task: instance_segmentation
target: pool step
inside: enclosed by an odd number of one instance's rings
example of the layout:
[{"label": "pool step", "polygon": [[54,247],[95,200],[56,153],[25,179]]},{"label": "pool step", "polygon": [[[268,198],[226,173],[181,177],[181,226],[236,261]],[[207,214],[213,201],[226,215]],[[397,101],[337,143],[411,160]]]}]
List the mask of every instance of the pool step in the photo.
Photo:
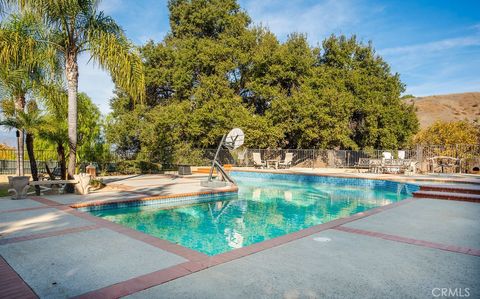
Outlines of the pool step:
[{"label": "pool step", "polygon": [[476,185],[456,184],[454,185],[428,185],[420,186],[420,191],[429,191],[440,192],[459,193],[476,194],[480,194],[480,185]]},{"label": "pool step", "polygon": [[430,198],[435,199],[454,200],[463,201],[476,202],[480,203],[480,194],[463,193],[457,192],[453,192],[431,191],[423,191],[421,190],[413,193],[413,197],[418,198]]}]

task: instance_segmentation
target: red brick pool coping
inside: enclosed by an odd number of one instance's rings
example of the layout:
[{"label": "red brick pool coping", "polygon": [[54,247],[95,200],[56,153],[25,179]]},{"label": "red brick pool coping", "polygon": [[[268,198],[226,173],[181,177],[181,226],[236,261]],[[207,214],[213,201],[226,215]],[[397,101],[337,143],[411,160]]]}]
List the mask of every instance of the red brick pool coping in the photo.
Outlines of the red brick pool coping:
[{"label": "red brick pool coping", "polygon": [[[451,179],[447,178],[433,178],[411,177],[406,176],[404,177],[378,177],[362,176],[358,176],[353,173],[315,173],[299,171],[280,170],[264,169],[243,169],[235,168],[230,171],[245,172],[253,172],[262,173],[281,174],[300,175],[311,176],[332,177],[345,178],[356,179],[377,180],[381,180],[397,182],[404,183],[427,182],[434,181],[438,183],[452,183],[463,184],[480,185],[480,181],[476,181],[462,180],[459,178],[455,178]],[[355,173],[360,174],[362,173]]]},{"label": "red brick pool coping", "polygon": [[[252,172],[274,174],[301,175],[308,176],[331,177],[346,178],[350,179],[377,180],[390,181],[400,183],[414,184],[415,182],[430,181],[433,179],[423,178],[416,179],[404,178],[380,177],[361,177],[338,173],[311,173],[298,171],[278,170],[263,170],[241,169],[234,169],[231,171],[244,172]],[[461,192],[471,194],[480,194],[480,182],[460,181],[445,179],[435,179],[436,182],[445,182],[456,183],[460,185],[465,184],[478,186],[478,188],[463,188],[458,186],[454,187],[446,185],[424,185],[420,186],[420,190],[437,190],[441,192],[450,192],[457,193]],[[445,194],[440,194],[433,197],[430,195],[422,195],[421,191],[413,192],[413,197],[420,198],[450,200],[471,202],[480,203],[480,198],[474,198],[458,195],[454,196]]]},{"label": "red brick pool coping", "polygon": [[[410,244],[478,256],[479,250],[435,243],[374,232],[345,228],[341,225],[376,214],[389,209],[410,203],[417,199],[411,198],[356,214],[314,226],[292,233],[213,256],[209,256],[204,254],[165,240],[154,237],[109,221],[77,210],[67,205],[63,205],[51,200],[40,197],[32,197],[31,199],[95,223],[92,227],[109,229],[174,254],[184,257],[188,261],[171,267],[150,273],[82,294],[77,298],[116,298],[129,295],[193,273],[268,249],[330,229],[335,229],[352,233],[356,233]],[[154,200],[166,198],[171,198],[171,196],[154,196],[141,199],[145,200]],[[51,234],[58,235],[74,232],[70,230],[52,232]],[[90,204],[107,204],[103,202],[90,202]],[[214,193],[222,193],[227,191],[222,190]],[[138,201],[138,199],[129,199],[128,201]],[[188,196],[183,194],[176,197]],[[204,194],[213,192],[200,192]],[[126,202],[115,200],[114,202]],[[16,275],[15,271],[11,269]]]},{"label": "red brick pool coping", "polygon": [[476,194],[480,194],[480,185],[475,187],[476,188],[456,185],[452,186],[444,184],[442,185],[424,185],[420,186],[420,190],[423,191],[445,192],[455,193]]},{"label": "red brick pool coping", "polygon": [[[175,254],[180,255],[190,260],[184,263],[121,282],[96,290],[81,295],[75,298],[116,298],[126,296],[167,282],[202,270],[228,262],[268,249],[326,230],[333,228],[352,221],[382,212],[382,211],[406,204],[415,200],[412,198],[376,208],[347,217],[334,220],[272,239],[264,241],[216,255],[210,256],[195,251],[200,255],[190,258],[185,255],[185,251],[178,252],[178,247],[185,248],[187,251],[194,251],[187,248],[181,246],[170,248],[166,247],[160,248]],[[120,226],[119,230],[124,231],[131,231],[132,236],[143,235],[142,240],[148,244],[155,239],[158,240],[168,242],[164,240],[149,236],[137,231],[129,229],[120,225],[79,211],[74,212],[84,214],[90,221],[90,217],[96,218],[103,222],[108,222],[109,229]]]},{"label": "red brick pool coping", "polygon": [[419,191],[417,191],[412,194],[414,198],[434,199],[443,200],[458,201],[471,202],[476,203],[480,203],[480,195],[476,194],[465,193],[451,192],[437,192],[431,193]]},{"label": "red brick pool coping", "polygon": [[40,197],[32,197],[30,198],[70,214],[94,223],[100,228],[106,228],[146,243],[153,246],[167,251],[183,257],[189,260],[197,260],[205,258],[207,255],[201,253],[168,241],[151,236],[138,231],[92,215],[77,210],[67,205],[58,205],[58,203],[54,201]]},{"label": "red brick pool coping", "polygon": [[[80,295],[76,298],[116,298],[129,295],[167,282],[202,270],[225,263],[268,249],[330,229],[342,229],[341,225],[376,214],[389,209],[404,205],[416,200],[413,197],[402,201],[376,208],[347,217],[338,219],[275,238],[223,253],[212,256],[206,256],[202,258],[177,265],[109,286]],[[478,250],[447,245],[383,234],[373,232],[361,231],[367,235],[372,235],[393,241],[408,243],[413,245],[422,246],[472,255],[477,255]],[[173,253],[178,254],[176,252],[165,249]]]},{"label": "red brick pool coping", "polygon": [[100,201],[81,202],[72,204],[71,203],[70,207],[75,208],[80,208],[92,206],[98,206],[111,204],[118,203],[127,203],[143,201],[149,201],[167,199],[185,197],[199,196],[203,195],[225,193],[231,193],[239,191],[237,186],[233,186],[227,189],[206,191],[195,192],[175,194],[164,195],[152,196],[146,196],[135,198],[128,199],[124,200],[122,199],[118,200]]},{"label": "red brick pool coping", "polygon": [[34,298],[39,298],[28,285],[24,281],[10,266],[5,260],[4,258],[0,256],[0,298],[23,298],[27,299]]}]

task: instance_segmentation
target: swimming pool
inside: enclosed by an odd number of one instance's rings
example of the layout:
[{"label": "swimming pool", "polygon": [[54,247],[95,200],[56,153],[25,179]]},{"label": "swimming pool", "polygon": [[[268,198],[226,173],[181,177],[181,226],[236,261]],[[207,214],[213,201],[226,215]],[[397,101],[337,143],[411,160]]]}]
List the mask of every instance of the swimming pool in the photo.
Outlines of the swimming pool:
[{"label": "swimming pool", "polygon": [[209,255],[214,255],[287,234],[316,225],[324,223],[408,198],[412,192],[419,189],[416,185],[377,180],[351,179],[303,175],[292,175],[245,172],[233,172],[232,175],[237,181],[239,188],[238,194],[213,197],[207,202],[204,197],[200,203],[178,206],[168,206],[152,204],[141,206],[102,209],[97,207],[88,211],[94,215]]}]

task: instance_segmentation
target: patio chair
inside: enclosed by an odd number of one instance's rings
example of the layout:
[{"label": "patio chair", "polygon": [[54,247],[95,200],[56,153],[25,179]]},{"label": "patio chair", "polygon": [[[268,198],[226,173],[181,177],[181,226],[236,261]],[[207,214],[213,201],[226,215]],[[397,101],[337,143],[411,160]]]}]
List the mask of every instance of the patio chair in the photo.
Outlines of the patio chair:
[{"label": "patio chair", "polygon": [[451,172],[453,173],[460,172],[461,168],[461,159],[455,158],[456,157],[442,156],[436,156],[428,159],[429,163],[429,168],[430,172],[435,173],[447,173]]},{"label": "patio chair", "polygon": [[286,153],[285,156],[285,158],[283,162],[279,162],[278,165],[278,167],[283,168],[287,168],[291,167],[293,159],[293,153]]},{"label": "patio chair", "polygon": [[382,169],[382,159],[370,159],[369,162],[369,172],[374,173],[380,173]]},{"label": "patio chair", "polygon": [[382,156],[384,160],[387,160],[392,159],[392,154],[389,152],[382,152]]},{"label": "patio chair", "polygon": [[[415,175],[417,172],[417,166],[419,163],[418,161],[410,160],[408,160],[408,164],[404,164],[405,166],[404,170],[404,174],[408,176],[411,175]],[[406,159],[405,161],[407,161]]]},{"label": "patio chair", "polygon": [[403,160],[399,159],[387,159],[383,161],[382,170],[383,173],[399,173],[402,171],[404,164]]},{"label": "patio chair", "polygon": [[360,171],[360,169],[369,169],[370,167],[370,158],[359,158],[358,162],[356,164],[355,162],[354,168],[358,170],[356,171]]},{"label": "patio chair", "polygon": [[259,153],[252,153],[253,160],[254,166],[254,167],[259,168],[264,168],[266,165],[265,160],[264,162],[261,158],[261,154]]},{"label": "patio chair", "polygon": [[240,166],[244,164],[247,151],[245,148],[243,151],[239,151],[238,154],[237,158],[238,160],[238,166]]}]

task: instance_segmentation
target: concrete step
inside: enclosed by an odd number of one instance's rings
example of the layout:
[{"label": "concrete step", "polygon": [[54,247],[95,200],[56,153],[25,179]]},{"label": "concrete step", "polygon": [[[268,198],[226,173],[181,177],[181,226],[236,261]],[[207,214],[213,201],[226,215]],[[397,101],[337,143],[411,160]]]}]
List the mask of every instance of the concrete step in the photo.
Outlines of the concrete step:
[{"label": "concrete step", "polygon": [[445,192],[454,193],[480,194],[480,185],[457,184],[456,184],[446,184],[442,185],[426,185],[420,186],[420,191],[424,191]]},{"label": "concrete step", "polygon": [[413,193],[413,197],[418,198],[430,198],[435,199],[456,200],[460,201],[479,202],[480,204],[480,194],[458,193],[460,192],[448,192],[428,191],[424,191],[420,190]]}]

